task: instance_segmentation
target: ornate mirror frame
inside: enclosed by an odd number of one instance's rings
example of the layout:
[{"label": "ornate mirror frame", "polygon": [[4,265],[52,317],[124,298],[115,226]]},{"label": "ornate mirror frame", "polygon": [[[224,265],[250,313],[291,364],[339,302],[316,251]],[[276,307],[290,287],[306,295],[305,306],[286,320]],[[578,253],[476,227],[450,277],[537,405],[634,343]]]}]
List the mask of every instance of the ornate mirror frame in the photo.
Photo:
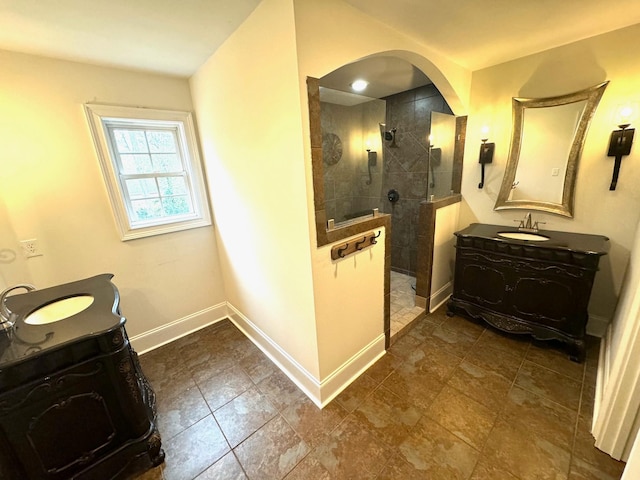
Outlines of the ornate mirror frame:
[{"label": "ornate mirror frame", "polygon": [[[513,127],[509,156],[500,191],[497,198],[494,210],[515,209],[522,209],[543,211],[568,217],[573,217],[575,184],[578,165],[591,119],[608,83],[608,81],[584,90],[560,96],[543,98],[512,98]],[[514,184],[523,140],[525,109],[530,108],[537,108],[554,107],[573,103],[587,101],[574,135],[567,162],[562,194],[562,203],[557,203],[535,200],[510,200],[509,197]]]}]

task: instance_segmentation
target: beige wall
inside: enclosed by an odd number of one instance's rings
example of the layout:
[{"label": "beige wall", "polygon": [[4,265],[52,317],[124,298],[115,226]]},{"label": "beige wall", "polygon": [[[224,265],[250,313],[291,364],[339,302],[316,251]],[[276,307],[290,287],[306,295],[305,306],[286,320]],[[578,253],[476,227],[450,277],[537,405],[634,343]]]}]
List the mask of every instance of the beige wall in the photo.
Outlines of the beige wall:
[{"label": "beige wall", "polygon": [[262,2],[249,18],[201,68],[191,81],[214,205],[220,254],[229,303],[321,383],[383,333],[384,254],[379,250],[349,266],[330,261],[329,248],[316,248],[306,83],[307,76],[319,77],[346,63],[367,55],[392,50],[422,66],[452,98],[450,102],[462,111],[468,90],[469,72],[439,56],[401,34],[360,13],[340,0],[321,2],[305,0],[267,0]]},{"label": "beige wall", "polygon": [[[464,201],[461,213],[461,228],[472,222],[479,222],[504,225],[515,225],[514,220],[524,217],[524,211],[514,210],[495,212],[493,208],[499,191],[508,153],[511,127],[511,97],[543,97],[564,94],[590,87],[606,80],[610,81],[594,117],[588,133],[578,171],[575,201],[575,215],[573,219],[533,212],[534,220],[544,221],[546,229],[606,235],[610,238],[610,252],[601,263],[601,269],[596,278],[589,314],[604,318],[611,318],[627,264],[635,230],[640,214],[638,180],[640,176],[640,164],[637,160],[637,140],[630,156],[624,158],[617,190],[612,192],[608,190],[611,179],[613,160],[606,155],[611,130],[616,128],[613,118],[615,106],[626,101],[638,101],[637,80],[640,76],[640,63],[632,46],[640,43],[640,25],[631,27],[478,71],[473,74],[466,144],[462,191]],[[497,144],[493,164],[486,166],[486,180],[484,190],[477,189],[480,175],[478,153],[481,136],[480,129],[485,124],[491,125],[490,140]]]},{"label": "beige wall", "polygon": [[[1,184],[0,191],[0,247],[17,253],[16,261],[0,263],[0,281],[6,285],[29,281],[42,288],[106,272],[115,273],[114,282],[121,292],[121,310],[128,320],[127,327],[130,336],[138,335],[213,306],[226,300],[218,263],[213,227],[209,227],[125,242],[119,239],[82,106],[86,102],[185,110],[192,110],[188,80],[100,67],[0,51],[0,143],[2,150],[0,157]],[[44,255],[26,260],[22,259],[17,240],[37,238]]]},{"label": "beige wall", "polygon": [[592,431],[596,440],[596,446],[616,458],[626,461],[640,426],[640,419],[637,414],[640,406],[640,384],[638,380],[640,373],[640,367],[637,360],[640,354],[640,227],[634,237],[629,267],[627,271],[618,306],[615,313],[614,321],[603,343],[599,363],[597,398]]},{"label": "beige wall", "polygon": [[[306,77],[320,78],[343,65],[364,57],[384,52],[407,60],[419,67],[434,81],[456,112],[465,112],[470,76],[469,72],[402,34],[367,16],[340,0],[294,0],[300,96],[302,100],[302,118],[308,204],[310,237],[315,239],[314,209],[309,131],[309,122],[306,87]],[[313,241],[312,246],[314,291],[321,375],[324,380],[348,361],[350,357],[372,345],[372,349],[379,348],[375,341],[383,331],[384,258],[381,241],[370,252],[336,262],[330,260],[330,246],[317,249]]]},{"label": "beige wall", "polygon": [[447,100],[452,110],[458,115],[464,115],[468,106],[471,72],[446,58],[435,51],[377,20],[364,14],[341,0],[292,0],[295,6],[296,38],[300,73],[304,76],[319,78],[344,65],[365,57],[382,53],[405,59],[423,71],[432,81]]},{"label": "beige wall", "polygon": [[218,236],[218,243],[228,301],[282,350],[318,381],[319,374],[310,250],[309,223],[302,138],[300,98],[299,94],[292,4],[290,0],[266,0],[261,3],[247,20],[200,69],[191,81],[194,103],[198,115],[203,152],[209,175]]},{"label": "beige wall", "polygon": [[436,210],[435,226],[435,230],[433,234],[433,240],[434,244],[433,248],[430,301],[430,311],[433,312],[445,302],[453,292],[453,279],[455,260],[455,248],[456,238],[453,234],[457,229],[459,219],[460,203],[455,203]]}]

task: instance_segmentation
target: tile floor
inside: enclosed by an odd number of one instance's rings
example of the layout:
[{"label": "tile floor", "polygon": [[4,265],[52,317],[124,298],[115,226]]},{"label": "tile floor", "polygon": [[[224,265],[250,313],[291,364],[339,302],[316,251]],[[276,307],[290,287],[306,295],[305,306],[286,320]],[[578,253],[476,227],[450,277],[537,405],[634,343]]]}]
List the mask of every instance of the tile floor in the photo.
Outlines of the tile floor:
[{"label": "tile floor", "polygon": [[424,313],[425,309],[415,306],[415,290],[416,278],[402,273],[391,271],[390,284],[390,320],[391,340],[392,344],[396,338],[396,335],[420,315]]},{"label": "tile floor", "polygon": [[448,318],[442,310],[418,319],[378,362],[321,411],[227,320],[141,356],[142,366],[157,393],[160,431],[166,455],[166,463],[141,475],[138,480],[217,479],[228,480],[253,479],[320,480],[338,479],[523,480],[535,479],[600,480],[619,479],[624,465],[594,448],[589,428],[593,403],[598,345],[593,338],[584,364],[571,363],[560,351],[535,344],[526,339],[508,337],[459,317]]}]

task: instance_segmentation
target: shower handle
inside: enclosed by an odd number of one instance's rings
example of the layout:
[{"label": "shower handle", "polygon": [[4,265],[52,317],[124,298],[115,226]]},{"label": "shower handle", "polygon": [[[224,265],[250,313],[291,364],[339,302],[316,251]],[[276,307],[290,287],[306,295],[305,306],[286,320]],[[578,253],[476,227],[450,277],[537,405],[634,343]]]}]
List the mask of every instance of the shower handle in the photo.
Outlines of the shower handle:
[{"label": "shower handle", "polygon": [[387,197],[390,203],[395,203],[399,200],[400,196],[398,191],[394,189],[390,189],[387,194]]}]

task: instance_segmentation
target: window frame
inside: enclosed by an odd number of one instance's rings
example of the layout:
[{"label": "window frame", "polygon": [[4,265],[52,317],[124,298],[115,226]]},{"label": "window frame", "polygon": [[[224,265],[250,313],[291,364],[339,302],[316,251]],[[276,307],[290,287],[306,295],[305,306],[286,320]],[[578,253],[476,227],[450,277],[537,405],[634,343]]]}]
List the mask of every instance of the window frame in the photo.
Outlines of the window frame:
[{"label": "window frame", "polygon": [[[212,224],[203,168],[199,157],[197,140],[191,112],[95,104],[85,104],[84,107],[92,137],[112,208],[117,228],[123,241],[207,226]],[[112,129],[118,127],[147,130],[156,128],[175,131],[184,171],[182,171],[190,191],[194,214],[141,221],[132,221],[131,204],[127,190],[123,185],[125,173],[120,170],[120,155],[114,152]],[[156,178],[164,174],[155,172],[149,176]],[[179,176],[172,172],[172,176]]]}]

